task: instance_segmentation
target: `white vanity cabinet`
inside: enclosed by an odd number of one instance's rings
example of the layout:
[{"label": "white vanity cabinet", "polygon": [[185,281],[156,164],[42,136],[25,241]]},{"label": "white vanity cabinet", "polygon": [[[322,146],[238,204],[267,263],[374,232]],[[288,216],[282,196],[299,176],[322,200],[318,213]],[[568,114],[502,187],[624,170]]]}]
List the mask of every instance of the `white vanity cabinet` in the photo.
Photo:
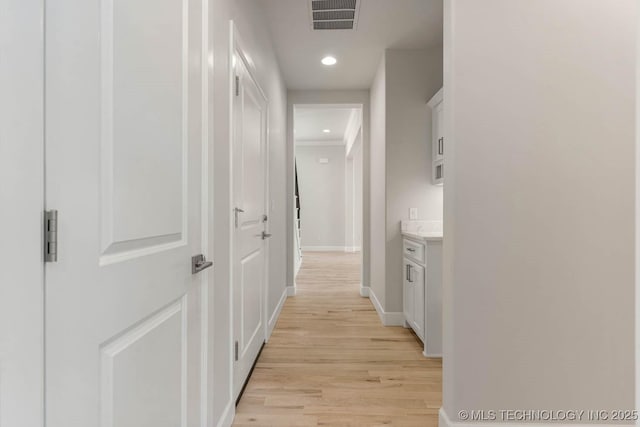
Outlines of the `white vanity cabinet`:
[{"label": "white vanity cabinet", "polygon": [[440,89],[428,103],[432,113],[432,168],[432,182],[435,184],[442,184],[444,176],[445,143],[444,132],[444,112],[443,89]]},{"label": "white vanity cabinet", "polygon": [[424,344],[424,356],[429,357],[441,357],[442,351],[442,236],[422,236],[418,234],[403,232],[403,308],[405,327],[411,327]]}]

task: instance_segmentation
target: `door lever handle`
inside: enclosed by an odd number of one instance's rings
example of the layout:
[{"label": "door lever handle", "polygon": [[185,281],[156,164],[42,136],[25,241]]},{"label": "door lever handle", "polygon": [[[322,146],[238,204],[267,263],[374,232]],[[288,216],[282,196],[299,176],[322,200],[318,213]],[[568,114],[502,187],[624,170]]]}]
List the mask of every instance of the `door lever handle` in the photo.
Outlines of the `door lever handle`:
[{"label": "door lever handle", "polygon": [[192,274],[195,274],[200,272],[212,266],[213,262],[209,261],[205,261],[207,260],[203,254],[199,254],[192,257]]},{"label": "door lever handle", "polygon": [[272,237],[272,234],[267,233],[264,231],[263,230],[261,237],[262,235],[262,239],[264,240],[268,238]]}]

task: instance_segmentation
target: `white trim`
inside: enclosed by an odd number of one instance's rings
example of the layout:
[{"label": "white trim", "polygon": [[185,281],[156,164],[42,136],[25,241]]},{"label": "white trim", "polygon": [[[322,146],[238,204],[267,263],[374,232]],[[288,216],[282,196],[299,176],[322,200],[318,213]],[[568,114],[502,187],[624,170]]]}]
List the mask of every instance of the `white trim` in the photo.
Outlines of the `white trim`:
[{"label": "white trim", "polygon": [[333,146],[345,146],[344,140],[302,140],[298,140],[294,142],[296,147],[307,147],[324,146],[328,147]]},{"label": "white trim", "polygon": [[453,422],[449,417],[443,407],[439,409],[439,427],[494,427],[498,426],[505,427],[581,427],[627,427],[634,424],[614,424],[592,423],[573,423],[569,422],[559,423],[521,423],[516,421],[508,422],[509,421],[503,422],[499,420],[488,422]]},{"label": "white trim", "polygon": [[[209,157],[210,149],[209,128],[210,124],[209,117],[210,88],[209,83],[209,66],[213,67],[213,48],[210,53],[209,34],[209,1],[201,1],[202,32],[201,71],[202,86],[201,101],[201,148],[202,152],[201,179],[201,253],[206,254],[213,258],[213,247],[210,254],[209,224],[210,216],[209,184],[212,166]],[[206,427],[211,424],[211,412],[213,408],[209,408],[209,394],[210,382],[213,383],[213,370],[210,366],[210,341],[209,320],[210,316],[209,291],[210,285],[213,281],[213,274],[210,270],[201,275],[200,282],[201,290],[200,295],[201,313],[200,340],[201,344],[200,397],[200,427]]]},{"label": "white trim", "polygon": [[296,296],[297,291],[295,285],[291,286],[287,286],[286,292],[287,290],[287,295],[288,297],[292,297]]},{"label": "white trim", "polygon": [[303,252],[307,251],[308,252],[316,252],[335,251],[346,252],[346,247],[344,246],[303,246],[302,249]]},{"label": "white trim", "polygon": [[297,109],[326,109],[330,108],[347,109],[354,109],[363,107],[363,103],[293,103],[294,111]]},{"label": "white trim", "polygon": [[[235,73],[233,61],[235,41],[235,34],[234,21],[230,19],[229,24],[228,69],[228,101],[229,150],[228,154],[229,168],[228,176],[229,180],[228,207],[229,212],[233,207],[234,201],[234,189],[233,146],[235,137],[233,107],[234,99]],[[225,410],[217,427],[227,427],[231,425],[234,417],[235,406],[234,389],[234,370],[235,366],[234,355],[234,342],[235,336],[234,325],[235,317],[233,292],[231,288],[228,297],[229,310],[228,325],[229,330],[227,351],[228,357],[228,369],[227,373],[229,378],[228,396],[233,409],[230,410],[229,405]],[[229,214],[228,221],[228,245],[230,253],[228,264],[229,272],[229,283],[233,284],[235,279],[234,274],[234,258],[233,254],[235,249],[234,240],[234,216]],[[230,416],[231,422],[226,423],[225,419]],[[230,411],[232,415],[228,415]]]},{"label": "white trim", "polygon": [[336,252],[342,252],[353,253],[362,251],[360,246],[304,246],[301,248],[303,252],[329,252],[327,251]]},{"label": "white trim", "polygon": [[362,284],[360,286],[360,294],[361,296],[366,298],[370,297],[370,289],[369,287]]},{"label": "white trim", "polygon": [[381,320],[384,326],[384,311],[372,288],[370,288],[369,293],[369,297]]},{"label": "white trim", "polygon": [[442,353],[432,353],[434,354],[427,353],[424,351],[422,352],[423,356],[427,358],[443,358]]},{"label": "white trim", "polygon": [[[635,234],[635,409],[640,411],[640,110],[638,107],[640,103],[640,30],[636,35],[636,106],[635,129],[636,133],[635,150]],[[640,1],[636,1],[636,6],[640,11]],[[640,426],[640,418],[635,423],[636,426]],[[640,25],[640,14],[638,14],[638,21],[637,25]]]},{"label": "white trim", "polygon": [[224,410],[216,427],[231,427],[233,423],[235,416],[235,403],[232,399]]},{"label": "white trim", "polygon": [[265,341],[268,342],[271,336],[283,307],[288,295],[288,286],[283,291],[282,295],[274,311],[269,320],[268,325],[267,336],[265,337]]},{"label": "white trim", "polygon": [[427,103],[428,106],[432,109],[439,104],[444,101],[444,88],[441,88]]},{"label": "white trim", "polygon": [[373,304],[384,326],[404,326],[404,312],[385,312],[375,294],[372,288],[369,288],[369,297]]},{"label": "white trim", "polygon": [[349,121],[347,127],[345,131],[344,141],[346,148],[346,157],[352,157],[352,152],[353,148],[356,144],[356,138],[361,129],[362,125],[362,108],[358,109],[353,109],[350,115]]}]

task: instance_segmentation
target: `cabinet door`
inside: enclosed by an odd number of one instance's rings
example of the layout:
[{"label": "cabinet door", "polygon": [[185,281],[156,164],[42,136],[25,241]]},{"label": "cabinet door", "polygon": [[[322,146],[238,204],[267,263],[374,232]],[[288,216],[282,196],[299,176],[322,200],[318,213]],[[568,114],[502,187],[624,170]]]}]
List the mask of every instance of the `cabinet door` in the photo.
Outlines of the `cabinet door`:
[{"label": "cabinet door", "polygon": [[414,310],[414,306],[413,301],[414,297],[413,293],[413,283],[409,280],[411,280],[411,265],[404,259],[403,268],[403,310],[405,319],[408,324],[413,328]]},{"label": "cabinet door", "polygon": [[432,162],[440,161],[444,159],[444,137],[443,102],[441,102],[433,108],[432,117],[433,134],[432,143]]},{"label": "cabinet door", "polygon": [[417,265],[411,266],[411,277],[413,288],[413,322],[412,327],[417,335],[424,341],[425,335],[424,333],[425,329],[425,271],[423,267]]}]

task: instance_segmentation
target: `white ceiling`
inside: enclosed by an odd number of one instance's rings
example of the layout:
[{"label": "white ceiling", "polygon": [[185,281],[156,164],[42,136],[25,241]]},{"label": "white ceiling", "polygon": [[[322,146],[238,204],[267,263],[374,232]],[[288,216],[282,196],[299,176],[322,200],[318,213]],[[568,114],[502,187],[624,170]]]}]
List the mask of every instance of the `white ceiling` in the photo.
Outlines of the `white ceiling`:
[{"label": "white ceiling", "polygon": [[[352,112],[355,110],[351,108],[328,108],[296,108],[294,114],[294,121],[295,139],[296,143],[305,142],[312,142],[343,143],[345,138],[345,134]],[[323,133],[324,129],[329,129],[331,133]]]},{"label": "white ceiling", "polygon": [[[385,48],[406,49],[428,48],[442,43],[442,23],[443,9],[442,0],[361,0],[357,30],[312,30],[309,11],[309,0],[263,0],[263,4],[284,78],[289,89],[365,89],[370,87]],[[326,55],[336,56],[338,64],[331,67],[323,66],[319,61]]]}]

